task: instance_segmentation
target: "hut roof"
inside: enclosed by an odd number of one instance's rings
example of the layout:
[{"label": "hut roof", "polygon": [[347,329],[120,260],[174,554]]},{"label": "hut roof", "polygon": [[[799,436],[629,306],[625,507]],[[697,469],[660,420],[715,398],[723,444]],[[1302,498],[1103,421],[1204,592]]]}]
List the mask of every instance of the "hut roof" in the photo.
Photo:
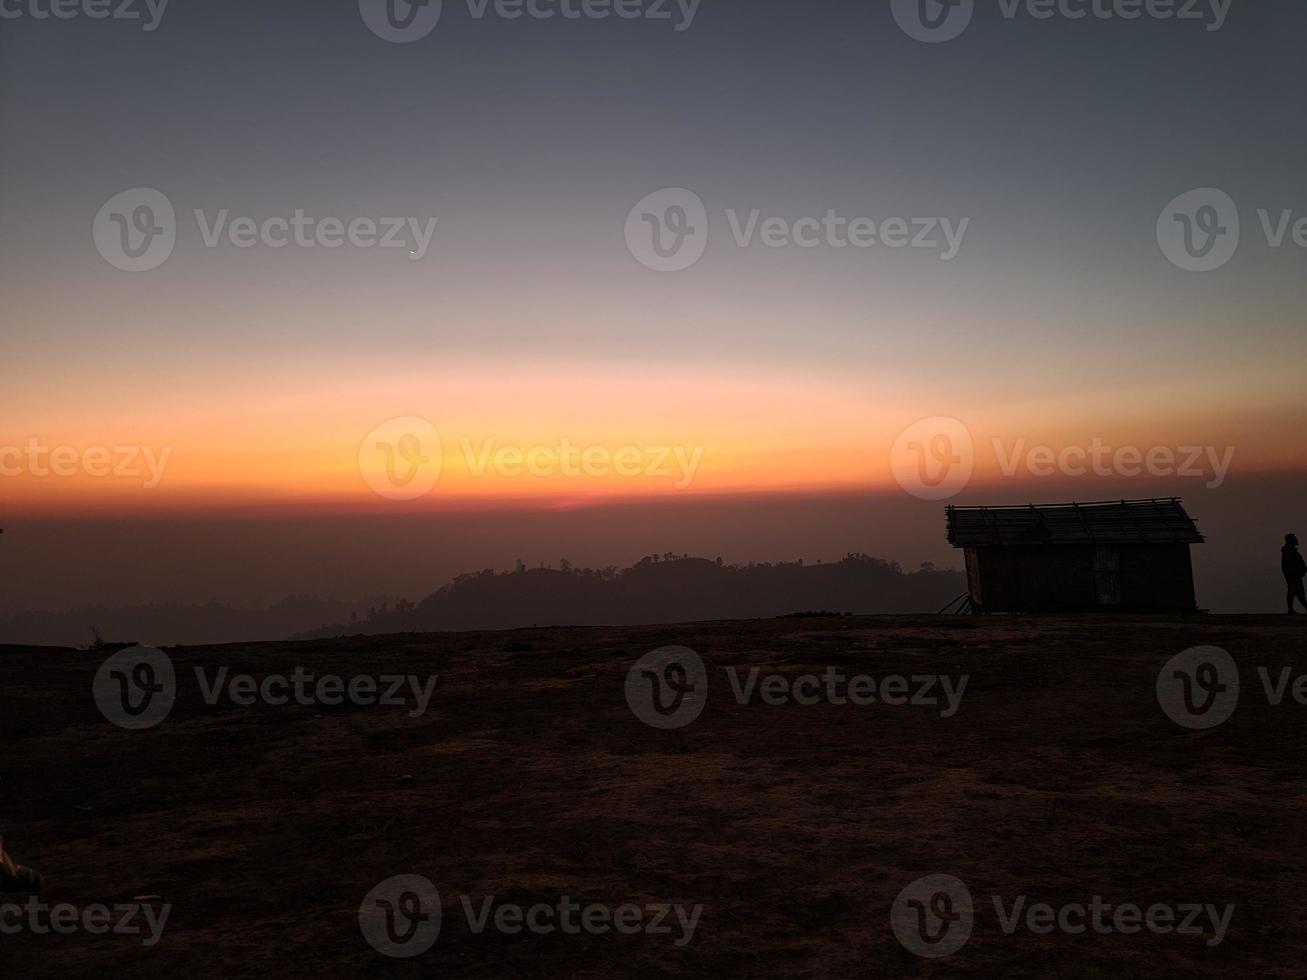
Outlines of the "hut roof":
[{"label": "hut roof", "polygon": [[1182,506],[1179,498],[1167,498],[1024,506],[948,506],[947,511],[947,532],[949,542],[956,547],[999,546],[1014,545],[1202,543],[1205,539]]}]

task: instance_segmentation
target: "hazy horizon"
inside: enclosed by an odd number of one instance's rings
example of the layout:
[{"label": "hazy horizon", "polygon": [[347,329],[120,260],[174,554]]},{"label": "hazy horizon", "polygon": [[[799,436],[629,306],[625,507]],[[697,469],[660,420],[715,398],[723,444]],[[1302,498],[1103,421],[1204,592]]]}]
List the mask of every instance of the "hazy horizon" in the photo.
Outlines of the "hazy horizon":
[{"label": "hazy horizon", "polygon": [[1272,477],[1238,477],[1216,491],[1168,483],[1117,482],[1089,488],[1066,481],[997,489],[979,487],[944,503],[916,500],[903,493],[778,494],[728,495],[573,506],[546,511],[509,505],[449,512],[425,511],[289,515],[281,507],[258,513],[162,515],[146,519],[47,518],[11,521],[0,543],[0,565],[10,586],[0,603],[0,615],[27,610],[61,610],[100,603],[113,607],[163,602],[219,602],[258,608],[296,594],[351,601],[384,594],[417,601],[464,572],[511,569],[519,559],[532,567],[565,559],[578,566],[630,565],[645,555],[670,551],[734,563],[835,560],[855,551],[898,562],[909,571],[928,561],[942,568],[962,568],[962,555],[944,540],[945,504],[1001,504],[1180,495],[1208,541],[1192,548],[1199,606],[1217,612],[1272,612],[1281,608],[1278,548],[1302,486],[1296,473]]}]

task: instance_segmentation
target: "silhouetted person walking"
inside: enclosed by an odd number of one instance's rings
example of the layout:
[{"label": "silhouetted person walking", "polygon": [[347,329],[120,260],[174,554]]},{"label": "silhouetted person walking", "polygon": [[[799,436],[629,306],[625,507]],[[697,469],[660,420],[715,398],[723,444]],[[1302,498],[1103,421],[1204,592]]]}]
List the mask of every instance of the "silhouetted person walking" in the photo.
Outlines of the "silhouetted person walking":
[{"label": "silhouetted person walking", "polygon": [[1307,564],[1298,549],[1298,539],[1293,533],[1285,536],[1285,544],[1282,550],[1282,569],[1287,585],[1287,601],[1289,614],[1295,614],[1294,603],[1295,598],[1307,610],[1307,597],[1304,593],[1304,577],[1307,573]]}]

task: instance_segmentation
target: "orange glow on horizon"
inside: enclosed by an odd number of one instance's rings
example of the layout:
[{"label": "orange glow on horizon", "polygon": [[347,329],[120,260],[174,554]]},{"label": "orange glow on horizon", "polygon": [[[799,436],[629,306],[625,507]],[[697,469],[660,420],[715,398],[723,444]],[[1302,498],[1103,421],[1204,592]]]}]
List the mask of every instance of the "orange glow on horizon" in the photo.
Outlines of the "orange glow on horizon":
[{"label": "orange glow on horizon", "polygon": [[[1119,395],[1039,404],[968,406],[937,392],[924,392],[908,406],[823,380],[757,375],[722,379],[707,371],[683,371],[670,378],[604,365],[570,365],[511,374],[492,364],[448,364],[441,374],[360,378],[355,373],[288,385],[285,378],[245,379],[242,387],[197,396],[182,385],[97,399],[85,393],[64,403],[57,419],[43,412],[44,425],[15,413],[0,436],[0,482],[10,514],[148,513],[256,507],[362,510],[522,506],[552,508],[704,494],[874,492],[898,489],[888,456],[898,434],[923,416],[948,415],[964,419],[975,441],[975,486],[1000,485],[1014,477],[1003,461],[1042,445],[1058,452],[1098,440],[1110,446],[1181,446],[1191,442],[1236,450],[1231,473],[1299,469],[1302,435],[1278,436],[1276,406],[1260,407],[1237,419],[1210,408],[1175,419],[1121,405]],[[359,450],[382,422],[408,416],[427,419],[438,434],[439,476],[428,492],[409,498],[370,490],[386,465],[405,468],[402,452],[391,459]],[[422,455],[430,467],[437,454],[429,448]],[[27,453],[34,439],[45,455]],[[50,453],[63,446],[58,467]]]}]

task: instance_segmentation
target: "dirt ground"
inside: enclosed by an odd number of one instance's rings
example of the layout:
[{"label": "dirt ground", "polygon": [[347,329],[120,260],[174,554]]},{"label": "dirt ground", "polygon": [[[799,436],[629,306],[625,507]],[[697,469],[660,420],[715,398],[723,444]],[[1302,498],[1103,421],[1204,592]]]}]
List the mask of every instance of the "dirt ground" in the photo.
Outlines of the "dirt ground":
[{"label": "dirt ground", "polygon": [[[166,650],[177,671],[177,702],[157,727],[132,732],[107,721],[92,694],[102,652],[0,647],[0,832],[16,858],[47,875],[46,904],[171,906],[160,941],[148,947],[140,935],[40,934],[25,926],[0,934],[3,976],[518,977],[1307,977],[1307,878],[1303,834],[1307,784],[1307,706],[1269,703],[1256,668],[1307,670],[1307,617],[1097,618],[800,618],[628,629],[545,629],[498,633],[393,636]],[[405,706],[206,703],[193,668],[237,674],[439,675],[427,713]],[[928,704],[799,704],[737,703],[725,668],[757,668],[791,678],[836,668],[846,674],[969,677],[955,715]],[[1031,902],[1234,906],[1224,937],[1182,934],[1005,931],[991,896]],[[522,905],[703,906],[692,939],[670,917],[671,933],[473,931],[461,900]],[[1158,707],[1157,676],[1168,659],[1198,644],[1224,647],[1240,667],[1239,705],[1226,723],[1203,731],[1181,727]],[[659,730],[639,720],[624,696],[627,671],[645,653],[675,643],[697,650],[707,667],[708,693],[702,716],[681,730]],[[928,960],[905,948],[891,927],[891,904],[916,878],[954,875],[975,897],[974,930],[957,953]],[[394,875],[422,875],[437,887],[443,907],[439,936],[425,953],[405,959],[385,956],[366,941],[358,913],[370,891]]]}]

